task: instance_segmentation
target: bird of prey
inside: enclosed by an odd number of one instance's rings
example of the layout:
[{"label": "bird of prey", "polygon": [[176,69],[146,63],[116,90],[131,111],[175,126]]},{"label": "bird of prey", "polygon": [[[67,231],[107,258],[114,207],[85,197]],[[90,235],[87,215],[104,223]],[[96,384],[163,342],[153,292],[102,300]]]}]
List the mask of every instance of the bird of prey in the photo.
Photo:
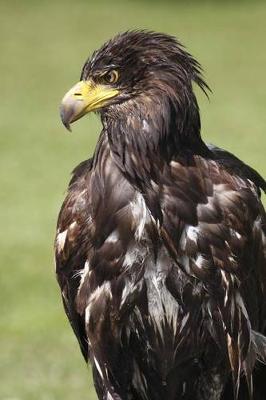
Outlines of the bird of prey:
[{"label": "bird of prey", "polygon": [[200,65],[173,36],[147,31],[130,31],[118,35],[106,43],[87,60],[82,70],[80,81],[64,96],[61,106],[62,123],[70,130],[70,124],[92,111],[100,115],[102,128],[93,156],[75,168],[58,220],[55,244],[57,278],[61,289],[64,307],[86,361],[91,363],[97,396],[103,400],[213,400],[248,399],[261,400],[266,398],[266,309],[266,217],[259,193],[266,188],[266,182],[256,171],[227,151],[205,143],[201,137],[200,115],[193,84],[208,92],[208,87],[203,78]]}]

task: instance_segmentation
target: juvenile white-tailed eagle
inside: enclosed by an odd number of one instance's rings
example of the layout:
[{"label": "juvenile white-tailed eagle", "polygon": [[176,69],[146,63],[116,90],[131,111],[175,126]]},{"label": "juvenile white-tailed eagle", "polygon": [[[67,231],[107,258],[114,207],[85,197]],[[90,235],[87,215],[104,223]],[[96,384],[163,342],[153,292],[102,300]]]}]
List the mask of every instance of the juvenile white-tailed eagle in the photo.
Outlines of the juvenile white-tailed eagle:
[{"label": "juvenile white-tailed eagle", "polygon": [[56,242],[56,270],[66,312],[80,345],[85,360],[91,362],[96,390],[100,400],[195,400],[266,399],[266,368],[261,361],[266,361],[266,236],[266,217],[260,198],[260,189],[266,190],[266,182],[258,173],[227,151],[205,144],[200,135],[200,115],[192,84],[196,83],[204,92],[209,89],[202,77],[200,65],[172,36],[152,32],[134,31],[120,34],[108,42],[84,64],[80,81],[64,97],[61,107],[61,118],[66,127],[90,111],[99,112],[103,127],[93,157],[76,167],[58,219]]}]

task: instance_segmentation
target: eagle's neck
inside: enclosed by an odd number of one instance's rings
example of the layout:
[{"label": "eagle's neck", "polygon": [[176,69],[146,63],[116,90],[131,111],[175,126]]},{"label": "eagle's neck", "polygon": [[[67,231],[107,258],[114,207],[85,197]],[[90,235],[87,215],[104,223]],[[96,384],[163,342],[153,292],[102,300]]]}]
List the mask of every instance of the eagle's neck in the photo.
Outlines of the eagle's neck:
[{"label": "eagle's neck", "polygon": [[190,154],[200,154],[206,156],[208,153],[208,148],[201,139],[200,130],[200,119],[198,106],[194,95],[176,104],[170,101],[168,97],[159,97],[154,95],[154,98],[148,97],[138,98],[138,101],[132,100],[129,102],[118,105],[113,109],[102,116],[103,125],[108,138],[109,143],[113,158],[120,169],[126,176],[126,177],[143,191],[143,187],[147,187],[151,181],[157,182],[158,178],[158,172],[163,170],[169,163],[173,159],[179,155]]}]

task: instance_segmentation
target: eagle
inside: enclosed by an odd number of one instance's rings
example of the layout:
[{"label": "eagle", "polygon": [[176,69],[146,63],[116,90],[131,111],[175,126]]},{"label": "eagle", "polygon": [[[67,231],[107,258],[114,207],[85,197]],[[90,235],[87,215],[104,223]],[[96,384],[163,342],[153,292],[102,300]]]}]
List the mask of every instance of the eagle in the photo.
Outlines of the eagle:
[{"label": "eagle", "polygon": [[55,242],[56,272],[65,310],[85,360],[91,364],[95,389],[100,400],[263,400],[266,395],[266,239],[266,215],[260,198],[261,192],[266,190],[266,182],[257,172],[228,151],[205,143],[201,136],[200,111],[194,91],[195,84],[208,95],[209,89],[203,77],[201,66],[173,36],[152,31],[138,30],[118,34],[107,42],[86,61],[79,81],[64,96],[60,108],[62,122],[69,130],[72,123],[91,111],[100,115],[102,128],[93,156],[75,168],[59,215]]}]

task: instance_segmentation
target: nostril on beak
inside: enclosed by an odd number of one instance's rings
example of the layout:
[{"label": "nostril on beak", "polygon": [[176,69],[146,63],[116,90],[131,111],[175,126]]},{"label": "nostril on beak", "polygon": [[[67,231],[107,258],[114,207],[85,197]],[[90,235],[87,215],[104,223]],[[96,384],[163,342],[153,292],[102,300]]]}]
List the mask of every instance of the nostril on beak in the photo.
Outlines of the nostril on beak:
[{"label": "nostril on beak", "polygon": [[75,92],[73,95],[77,102],[78,100],[79,102],[84,100],[82,95],[83,94],[79,92]]}]

